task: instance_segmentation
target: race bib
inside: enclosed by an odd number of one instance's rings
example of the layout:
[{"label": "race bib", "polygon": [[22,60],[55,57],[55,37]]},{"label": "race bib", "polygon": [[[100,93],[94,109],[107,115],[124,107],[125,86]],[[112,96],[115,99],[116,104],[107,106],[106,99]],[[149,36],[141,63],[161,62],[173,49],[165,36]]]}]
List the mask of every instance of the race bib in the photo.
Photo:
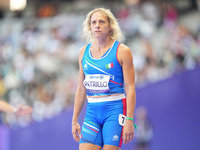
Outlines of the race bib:
[{"label": "race bib", "polygon": [[83,83],[86,89],[91,92],[94,93],[101,93],[106,92],[110,90],[109,88],[109,84],[110,76],[108,75],[95,74],[91,75],[86,75],[85,79]]},{"label": "race bib", "polygon": [[121,114],[120,113],[118,120],[120,125],[124,126],[125,125],[126,117],[125,115]]}]

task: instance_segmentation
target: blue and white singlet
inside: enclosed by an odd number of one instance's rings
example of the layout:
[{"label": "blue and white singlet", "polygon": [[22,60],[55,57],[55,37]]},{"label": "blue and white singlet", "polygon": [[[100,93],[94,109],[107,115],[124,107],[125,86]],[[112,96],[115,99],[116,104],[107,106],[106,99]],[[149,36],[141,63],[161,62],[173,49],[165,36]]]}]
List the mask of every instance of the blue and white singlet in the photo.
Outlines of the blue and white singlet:
[{"label": "blue and white singlet", "polygon": [[124,93],[124,84],[122,68],[118,61],[117,56],[118,46],[119,48],[120,43],[117,41],[115,41],[111,48],[100,58],[98,59],[93,58],[90,48],[91,47],[91,43],[86,46],[85,52],[83,56],[82,63],[83,70],[85,75],[85,79],[83,83],[87,90],[87,96],[96,96],[111,95],[115,94]]}]

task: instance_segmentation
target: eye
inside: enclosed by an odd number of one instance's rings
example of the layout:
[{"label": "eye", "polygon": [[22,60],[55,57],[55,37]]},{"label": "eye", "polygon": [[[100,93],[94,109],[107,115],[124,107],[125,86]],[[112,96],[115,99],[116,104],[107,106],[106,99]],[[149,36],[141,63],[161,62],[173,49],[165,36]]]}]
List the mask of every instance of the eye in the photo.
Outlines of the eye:
[{"label": "eye", "polygon": [[91,24],[95,24],[96,22],[97,21],[92,21]]},{"label": "eye", "polygon": [[101,23],[105,23],[106,22],[102,20],[98,21]]}]

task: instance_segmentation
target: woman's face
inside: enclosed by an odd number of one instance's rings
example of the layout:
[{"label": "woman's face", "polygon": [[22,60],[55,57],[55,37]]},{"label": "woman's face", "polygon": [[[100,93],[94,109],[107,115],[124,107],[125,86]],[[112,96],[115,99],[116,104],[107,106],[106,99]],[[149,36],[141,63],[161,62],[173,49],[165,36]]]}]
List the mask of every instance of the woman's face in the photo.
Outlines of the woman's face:
[{"label": "woman's face", "polygon": [[103,12],[98,11],[96,12],[91,16],[90,29],[91,29],[92,35],[94,38],[98,38],[107,37],[111,29],[108,19],[109,18],[102,13]]}]

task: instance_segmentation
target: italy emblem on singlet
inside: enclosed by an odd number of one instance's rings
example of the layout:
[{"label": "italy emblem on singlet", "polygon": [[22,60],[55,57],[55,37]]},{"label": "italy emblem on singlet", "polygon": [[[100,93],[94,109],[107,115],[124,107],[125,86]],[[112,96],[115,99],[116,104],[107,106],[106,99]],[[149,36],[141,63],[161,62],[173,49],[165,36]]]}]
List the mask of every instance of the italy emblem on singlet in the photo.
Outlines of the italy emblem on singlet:
[{"label": "italy emblem on singlet", "polygon": [[114,67],[113,63],[108,63],[110,64],[106,64],[106,69],[109,69]]}]

